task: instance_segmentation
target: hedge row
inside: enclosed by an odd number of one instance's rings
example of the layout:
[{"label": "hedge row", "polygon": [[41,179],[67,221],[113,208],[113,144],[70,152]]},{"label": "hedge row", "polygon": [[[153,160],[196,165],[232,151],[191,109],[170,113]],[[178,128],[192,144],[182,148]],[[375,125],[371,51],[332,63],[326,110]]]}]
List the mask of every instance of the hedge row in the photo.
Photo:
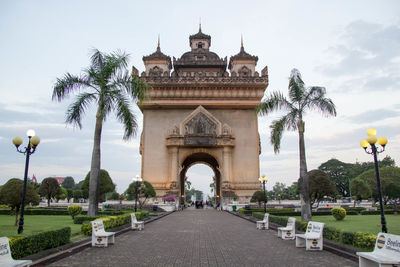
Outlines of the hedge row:
[{"label": "hedge row", "polygon": [[[263,212],[264,210],[263,208],[256,208],[248,209],[240,208],[238,213],[250,215],[254,212]],[[288,212],[294,212],[294,208],[282,208],[276,209],[278,208],[267,208],[266,210],[268,213],[277,212],[275,213]]]},{"label": "hedge row", "polygon": [[[374,248],[377,236],[372,234],[359,232],[347,232],[337,228],[328,226],[325,226],[323,233],[324,238],[340,243],[354,246],[355,247],[371,250]],[[276,224],[280,225],[285,226],[287,225],[288,217],[279,216],[273,215],[269,215],[269,221]],[[305,232],[307,226],[307,222],[300,221],[296,220],[296,228],[298,231]],[[260,219],[264,218],[264,212],[254,212],[253,217]]]},{"label": "hedge row", "polygon": [[61,229],[52,231],[43,232],[38,234],[25,237],[20,237],[12,238],[14,237],[9,238],[10,246],[12,255],[14,259],[19,259],[27,256],[33,254],[43,251],[47,249],[58,247],[65,244],[70,242],[71,229],[70,227],[66,227]]},{"label": "hedge row", "polygon": [[[24,215],[69,215],[69,214],[68,210],[54,209],[42,209],[38,208],[40,209],[25,209],[24,211]],[[117,211],[99,211],[99,214],[104,215],[120,215],[124,213],[125,212],[121,211],[115,210]],[[0,209],[0,215],[9,215],[13,212],[15,212],[8,209]],[[82,215],[86,215],[88,211],[82,211],[81,213]]]},{"label": "hedge row", "polygon": [[[374,211],[368,211],[364,210],[366,211],[361,211],[361,213],[359,214],[364,215],[380,215],[380,210]],[[394,214],[394,211],[392,210],[384,210],[384,213],[387,214]]]},{"label": "hedge row", "polygon": [[[101,219],[103,222],[105,230],[109,229],[126,224],[132,223],[131,222],[131,217],[130,213],[126,214],[117,216],[101,217],[96,219]],[[90,236],[92,233],[92,227],[90,222],[82,224],[81,229],[81,233],[85,235]],[[144,210],[142,210],[138,212],[133,212],[138,220],[141,220],[149,216],[149,212]]]},{"label": "hedge row", "polygon": [[74,224],[83,224],[85,222],[89,222],[97,219],[103,216],[103,215],[92,216],[82,215],[77,215],[79,216],[75,216],[73,220]]}]

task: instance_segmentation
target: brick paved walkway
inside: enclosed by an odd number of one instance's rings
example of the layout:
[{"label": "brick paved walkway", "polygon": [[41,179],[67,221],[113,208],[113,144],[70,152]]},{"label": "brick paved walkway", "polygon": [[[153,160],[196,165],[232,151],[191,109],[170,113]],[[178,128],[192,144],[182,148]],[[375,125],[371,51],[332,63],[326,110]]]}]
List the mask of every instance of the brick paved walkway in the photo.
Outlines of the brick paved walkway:
[{"label": "brick paved walkway", "polygon": [[304,248],[296,248],[293,241],[285,241],[277,238],[276,232],[269,230],[264,231],[256,230],[255,224],[230,214],[209,209],[210,210],[187,210],[180,212],[176,212],[159,220],[145,226],[145,230],[140,232],[132,231],[116,237],[116,244],[106,248],[89,248],[54,263],[50,266],[196,266],[342,266],[357,266],[356,263],[328,252],[306,252]]}]

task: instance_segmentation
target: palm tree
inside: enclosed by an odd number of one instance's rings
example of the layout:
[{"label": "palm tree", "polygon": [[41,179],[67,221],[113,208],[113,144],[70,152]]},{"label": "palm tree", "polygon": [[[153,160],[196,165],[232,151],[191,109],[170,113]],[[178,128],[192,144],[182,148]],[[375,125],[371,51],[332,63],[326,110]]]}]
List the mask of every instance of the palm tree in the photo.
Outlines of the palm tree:
[{"label": "palm tree", "polygon": [[149,87],[127,71],[128,61],[128,55],[119,51],[109,54],[103,53],[94,48],[91,58],[91,63],[89,68],[83,70],[82,74],[75,76],[67,72],[62,78],[58,78],[54,86],[53,91],[52,99],[60,101],[67,97],[70,94],[77,92],[76,100],[69,107],[66,113],[66,122],[82,129],[81,119],[87,109],[91,103],[96,103],[97,107],[95,129],[90,173],[89,192],[89,204],[88,215],[93,216],[97,214],[99,195],[100,159],[100,147],[102,130],[103,124],[111,111],[114,111],[117,119],[123,124],[124,130],[123,140],[127,140],[136,135],[137,127],[136,117],[131,109],[131,101],[139,101],[143,100]]},{"label": "palm tree", "polygon": [[270,142],[274,147],[274,152],[279,154],[281,140],[284,130],[297,130],[299,135],[300,169],[300,177],[299,181],[301,205],[301,215],[303,221],[311,221],[311,214],[309,190],[309,182],[308,180],[304,138],[305,124],[303,117],[305,114],[306,110],[316,110],[327,116],[331,115],[336,117],[336,109],[334,104],[331,99],[325,97],[326,91],[324,87],[315,86],[306,88],[302,79],[300,72],[296,69],[292,69],[288,88],[289,92],[289,99],[287,99],[279,92],[274,92],[256,108],[256,112],[262,115],[267,115],[277,110],[283,109],[288,112],[277,120],[274,120],[270,126],[271,132]]}]

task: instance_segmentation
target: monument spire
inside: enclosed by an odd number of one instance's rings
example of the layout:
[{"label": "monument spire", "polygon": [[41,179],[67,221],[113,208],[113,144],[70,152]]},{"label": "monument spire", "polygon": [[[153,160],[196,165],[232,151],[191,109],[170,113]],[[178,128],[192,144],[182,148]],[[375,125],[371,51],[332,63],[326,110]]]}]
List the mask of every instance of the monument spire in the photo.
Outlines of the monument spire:
[{"label": "monument spire", "polygon": [[202,32],[201,27],[201,16],[199,19],[199,32],[201,33]]},{"label": "monument spire", "polygon": [[243,36],[241,33],[241,51],[244,51],[243,40]]},{"label": "monument spire", "polygon": [[157,50],[160,50],[160,34],[158,34],[158,39],[157,46]]}]

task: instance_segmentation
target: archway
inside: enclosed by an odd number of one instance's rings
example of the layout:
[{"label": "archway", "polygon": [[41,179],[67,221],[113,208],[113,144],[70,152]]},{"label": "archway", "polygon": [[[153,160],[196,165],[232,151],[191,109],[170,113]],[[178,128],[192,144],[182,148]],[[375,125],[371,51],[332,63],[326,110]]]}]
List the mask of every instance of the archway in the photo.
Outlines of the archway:
[{"label": "archway", "polygon": [[214,157],[207,153],[202,152],[198,152],[190,155],[185,159],[181,165],[179,188],[180,188],[180,204],[183,205],[185,200],[185,184],[186,174],[189,168],[195,164],[202,163],[210,167],[214,173],[215,184],[215,188],[216,204],[220,204],[221,188],[221,174],[219,168],[219,163]]}]

